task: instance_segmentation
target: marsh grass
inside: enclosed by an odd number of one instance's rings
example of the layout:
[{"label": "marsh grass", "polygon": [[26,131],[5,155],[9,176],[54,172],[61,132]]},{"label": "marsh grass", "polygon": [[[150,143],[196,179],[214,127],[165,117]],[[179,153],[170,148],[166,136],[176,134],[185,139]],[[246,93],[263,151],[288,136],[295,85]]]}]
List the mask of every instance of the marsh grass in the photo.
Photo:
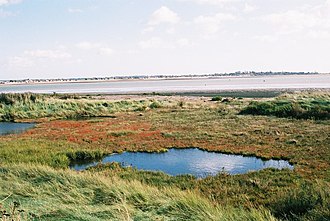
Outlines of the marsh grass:
[{"label": "marsh grass", "polygon": [[325,221],[330,219],[330,184],[320,181],[318,181],[312,184],[302,183],[299,187],[295,189],[281,194],[281,197],[270,206],[274,215],[279,218],[286,220],[323,220]]},{"label": "marsh grass", "polygon": [[47,95],[40,95],[28,93],[23,94],[0,94],[0,121],[13,121],[21,119],[36,119],[40,118],[59,119],[66,119],[75,118],[108,116],[116,112],[131,111],[142,111],[149,107],[153,109],[162,107],[164,105],[159,101],[131,101],[127,100],[115,101],[110,101],[91,99],[85,99],[76,95],[74,96],[67,96],[63,97]]},{"label": "marsh grass", "polygon": [[3,165],[0,166],[0,198],[11,196],[4,202],[4,206],[8,206],[14,202],[19,202],[22,208],[36,215],[34,220],[151,220],[198,220],[202,221],[215,220],[275,220],[268,210],[262,208],[249,210],[241,208],[225,207],[216,206],[208,200],[200,196],[198,193],[190,191],[182,191],[176,188],[170,187],[160,188],[152,187],[137,181],[126,181],[116,177],[108,177],[88,172],[79,173],[67,170],[55,170],[48,167],[23,164],[9,166]]},{"label": "marsh grass", "polygon": [[96,160],[101,159],[105,155],[109,153],[104,150],[100,149],[90,149],[86,146],[62,141],[53,142],[48,140],[34,139],[25,139],[25,140],[1,142],[0,145],[0,163],[33,163],[51,166],[57,168],[66,168],[71,164],[69,163],[75,161],[88,160]]},{"label": "marsh grass", "polygon": [[[15,201],[14,201],[9,204],[5,201],[13,195],[11,194],[1,201],[0,202],[0,212],[1,216],[0,220],[3,221],[28,221],[36,219],[35,214],[26,211],[20,207],[20,203]],[[6,205],[6,206],[4,205],[5,203]]]},{"label": "marsh grass", "polygon": [[212,97],[211,100],[212,101],[222,101],[223,98],[220,96],[214,96],[216,97]]},{"label": "marsh grass", "polygon": [[241,114],[264,115],[271,115],[279,117],[287,117],[301,119],[312,119],[321,120],[330,119],[330,97],[316,97],[307,99],[299,98],[293,99],[289,97],[289,99],[282,99],[286,97],[280,97],[276,99],[269,101],[253,101],[245,108],[239,113]]},{"label": "marsh grass", "polygon": [[142,171],[131,167],[123,167],[118,163],[109,163],[107,164],[100,164],[90,168],[89,171],[110,177],[117,176],[124,180],[131,181],[137,180],[144,184],[160,188],[169,187],[175,187],[184,190],[196,190],[200,193],[214,202],[223,206],[232,205],[238,207],[253,208],[263,206],[269,209],[274,216],[282,220],[328,220],[330,216],[330,184],[321,180],[308,181],[289,170],[266,169],[258,172],[251,172],[246,174],[231,176],[225,173],[220,173],[214,177],[210,176],[204,179],[195,179],[192,175],[170,176],[161,172]]},{"label": "marsh grass", "polygon": [[119,137],[131,135],[137,132],[130,130],[124,130],[122,131],[112,131],[108,132],[108,135],[116,137]]}]

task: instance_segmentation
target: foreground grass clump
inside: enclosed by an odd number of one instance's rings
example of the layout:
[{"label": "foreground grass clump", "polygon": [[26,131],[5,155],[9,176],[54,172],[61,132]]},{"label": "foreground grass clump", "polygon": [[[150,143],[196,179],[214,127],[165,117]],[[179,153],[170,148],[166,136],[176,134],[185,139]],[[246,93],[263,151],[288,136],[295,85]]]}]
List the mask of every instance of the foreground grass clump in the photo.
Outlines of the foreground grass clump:
[{"label": "foreground grass clump", "polygon": [[26,213],[35,215],[30,220],[127,220],[203,220],[275,220],[268,210],[260,208],[257,210],[253,209],[247,210],[240,208],[214,206],[210,201],[203,198],[194,192],[182,191],[176,188],[158,188],[149,186],[136,181],[127,181],[114,177],[107,177],[87,172],[79,173],[67,170],[55,170],[48,167],[21,164],[13,166],[0,165],[0,199],[6,199],[2,203],[4,208],[8,208],[14,202],[18,202]]},{"label": "foreground grass clump", "polygon": [[282,194],[281,198],[271,204],[272,211],[275,216],[285,220],[325,220],[323,221],[330,220],[330,187],[329,183],[317,182],[312,185],[303,184],[298,188],[284,194]]},{"label": "foreground grass clump", "polygon": [[224,173],[220,173],[216,176],[211,176],[204,179],[196,179],[190,175],[170,176],[161,172],[142,171],[129,167],[123,167],[117,163],[112,163],[104,165],[100,164],[88,170],[94,172],[110,177],[117,176],[125,180],[132,181],[137,180],[144,184],[163,188],[166,187],[177,187],[183,190],[196,190],[203,195],[223,206],[229,205],[248,208],[265,207],[271,211],[274,216],[282,220],[328,220],[330,217],[330,183],[319,180],[307,181],[293,171],[287,170],[266,169],[261,171],[232,176]]}]

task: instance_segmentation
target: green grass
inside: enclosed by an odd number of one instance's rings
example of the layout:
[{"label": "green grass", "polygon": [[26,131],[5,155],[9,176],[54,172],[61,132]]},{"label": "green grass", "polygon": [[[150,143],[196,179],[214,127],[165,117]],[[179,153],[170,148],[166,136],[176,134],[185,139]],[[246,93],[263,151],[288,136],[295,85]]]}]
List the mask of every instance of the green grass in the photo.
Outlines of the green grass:
[{"label": "green grass", "polygon": [[43,166],[36,166],[24,164],[21,164],[12,166],[0,165],[0,199],[6,199],[1,203],[3,208],[9,208],[14,201],[20,203],[20,208],[24,209],[24,214],[33,214],[34,218],[29,215],[30,220],[75,220],[183,220],[198,220],[202,221],[213,220],[276,220],[268,211],[262,208],[249,210],[240,208],[235,208],[228,206],[224,207],[216,206],[195,192],[187,191],[182,191],[176,188],[158,188],[146,185],[136,181],[125,181],[116,177],[108,177],[93,173],[87,172],[79,173],[68,170],[57,170]]},{"label": "green grass", "polygon": [[124,180],[131,181],[137,180],[144,184],[159,187],[157,188],[172,187],[176,187],[182,190],[196,190],[203,195],[223,206],[230,205],[238,207],[253,208],[262,206],[270,210],[274,216],[283,220],[327,220],[330,216],[330,184],[321,180],[308,181],[294,172],[289,170],[266,169],[261,171],[232,176],[224,173],[220,173],[214,177],[211,176],[204,179],[196,179],[190,175],[174,176],[170,176],[160,172],[141,171],[131,167],[125,168],[121,167],[118,163],[110,163],[112,164],[98,165],[88,170],[109,177],[117,176]]},{"label": "green grass", "polygon": [[278,97],[277,99],[269,101],[253,101],[245,108],[240,112],[241,114],[264,115],[271,115],[279,117],[288,117],[300,119],[317,119],[319,120],[330,119],[330,95],[329,97],[313,98],[306,99],[302,98],[295,99],[283,97]]},{"label": "green grass", "polygon": [[211,100],[212,101],[222,101],[222,97],[220,96],[214,96],[216,97],[212,97]]},{"label": "green grass", "polygon": [[37,119],[41,118],[54,119],[63,119],[76,118],[108,116],[116,112],[133,111],[133,110],[140,111],[145,110],[148,106],[153,109],[161,107],[163,104],[158,101],[147,101],[143,100],[139,101],[130,101],[126,100],[116,101],[109,101],[100,99],[96,100],[92,99],[86,99],[77,95],[73,96],[63,95],[62,97],[57,95],[41,95],[27,93],[23,94],[0,94],[0,121],[14,121],[22,119]]},{"label": "green grass", "polygon": [[108,153],[103,150],[99,149],[90,149],[86,146],[76,144],[62,141],[53,142],[53,141],[38,139],[22,139],[18,141],[14,140],[4,142],[0,142],[0,163],[32,163],[45,165],[50,166],[57,168],[67,168],[72,161],[87,160],[93,160],[100,159],[103,155]]},{"label": "green grass", "polygon": [[280,194],[280,199],[272,203],[270,206],[274,215],[282,219],[295,220],[325,220],[323,221],[330,220],[330,187],[329,183],[325,183],[317,181],[310,185],[303,183],[297,188],[289,192]]}]

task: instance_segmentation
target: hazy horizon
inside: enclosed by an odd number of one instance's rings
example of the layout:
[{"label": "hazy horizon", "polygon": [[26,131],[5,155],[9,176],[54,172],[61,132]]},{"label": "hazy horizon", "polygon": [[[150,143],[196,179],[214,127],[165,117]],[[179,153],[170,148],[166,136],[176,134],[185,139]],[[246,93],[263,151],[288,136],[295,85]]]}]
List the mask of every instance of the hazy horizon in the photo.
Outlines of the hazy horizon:
[{"label": "hazy horizon", "polygon": [[144,0],[137,1],[127,0],[83,0],[79,1],[71,0],[0,0],[0,80],[106,77],[132,75],[166,75],[227,73],[239,71],[308,72],[330,73],[330,65],[327,54],[330,50],[330,0],[294,0],[290,1],[276,0],[263,1],[259,0]]},{"label": "hazy horizon", "polygon": [[[226,75],[234,77],[238,75],[230,75],[236,73],[241,73],[241,76],[245,76],[253,73],[268,73],[266,72],[256,72],[252,71],[246,72],[236,71],[238,72],[224,73],[203,73],[197,74],[199,73],[191,74],[180,74],[176,75],[172,74],[163,74],[157,75],[153,74],[137,75],[120,75],[102,76],[80,77],[69,77],[47,78],[32,78],[10,79],[0,79],[0,81],[11,81],[40,80],[59,80],[82,79],[97,79],[114,78],[145,77],[151,77],[149,78],[156,77],[169,77],[174,76],[172,77],[189,76],[194,77],[204,76],[221,75],[221,76]],[[317,74],[326,75],[330,75],[330,73],[308,72],[297,72],[299,71],[293,72],[275,72],[269,71],[273,74],[268,76],[271,76],[276,75],[282,73],[290,73],[288,74],[283,74],[283,76],[292,75],[313,75]],[[255,75],[257,77],[266,76],[268,75]],[[299,73],[301,74],[296,74]]]}]

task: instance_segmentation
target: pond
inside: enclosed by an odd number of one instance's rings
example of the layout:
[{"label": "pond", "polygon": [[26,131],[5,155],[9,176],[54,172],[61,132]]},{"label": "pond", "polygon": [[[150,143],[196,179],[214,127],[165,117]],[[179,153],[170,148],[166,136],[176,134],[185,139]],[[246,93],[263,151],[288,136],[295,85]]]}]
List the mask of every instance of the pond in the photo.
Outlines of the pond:
[{"label": "pond", "polygon": [[[275,168],[280,169],[287,168],[292,170],[293,166],[287,161],[281,160],[264,160],[254,157],[248,157],[240,155],[232,155],[205,151],[195,148],[191,149],[169,149],[168,152],[162,153],[148,153],[140,152],[136,153],[130,152],[126,152],[119,154],[113,154],[106,157],[100,163],[118,162],[125,166],[132,166],[138,169],[154,171],[162,171],[170,175],[174,175],[190,174],[200,178],[206,177],[208,175],[213,176],[220,172],[225,172],[233,175],[236,174],[243,174],[251,171],[255,171],[267,168]],[[98,162],[86,162],[84,163],[76,163],[71,165],[71,168],[77,170],[83,170],[91,166],[95,166]]]},{"label": "pond", "polygon": [[15,134],[21,133],[29,129],[34,127],[36,125],[33,123],[22,123],[4,122],[0,122],[0,135],[4,135]]}]

